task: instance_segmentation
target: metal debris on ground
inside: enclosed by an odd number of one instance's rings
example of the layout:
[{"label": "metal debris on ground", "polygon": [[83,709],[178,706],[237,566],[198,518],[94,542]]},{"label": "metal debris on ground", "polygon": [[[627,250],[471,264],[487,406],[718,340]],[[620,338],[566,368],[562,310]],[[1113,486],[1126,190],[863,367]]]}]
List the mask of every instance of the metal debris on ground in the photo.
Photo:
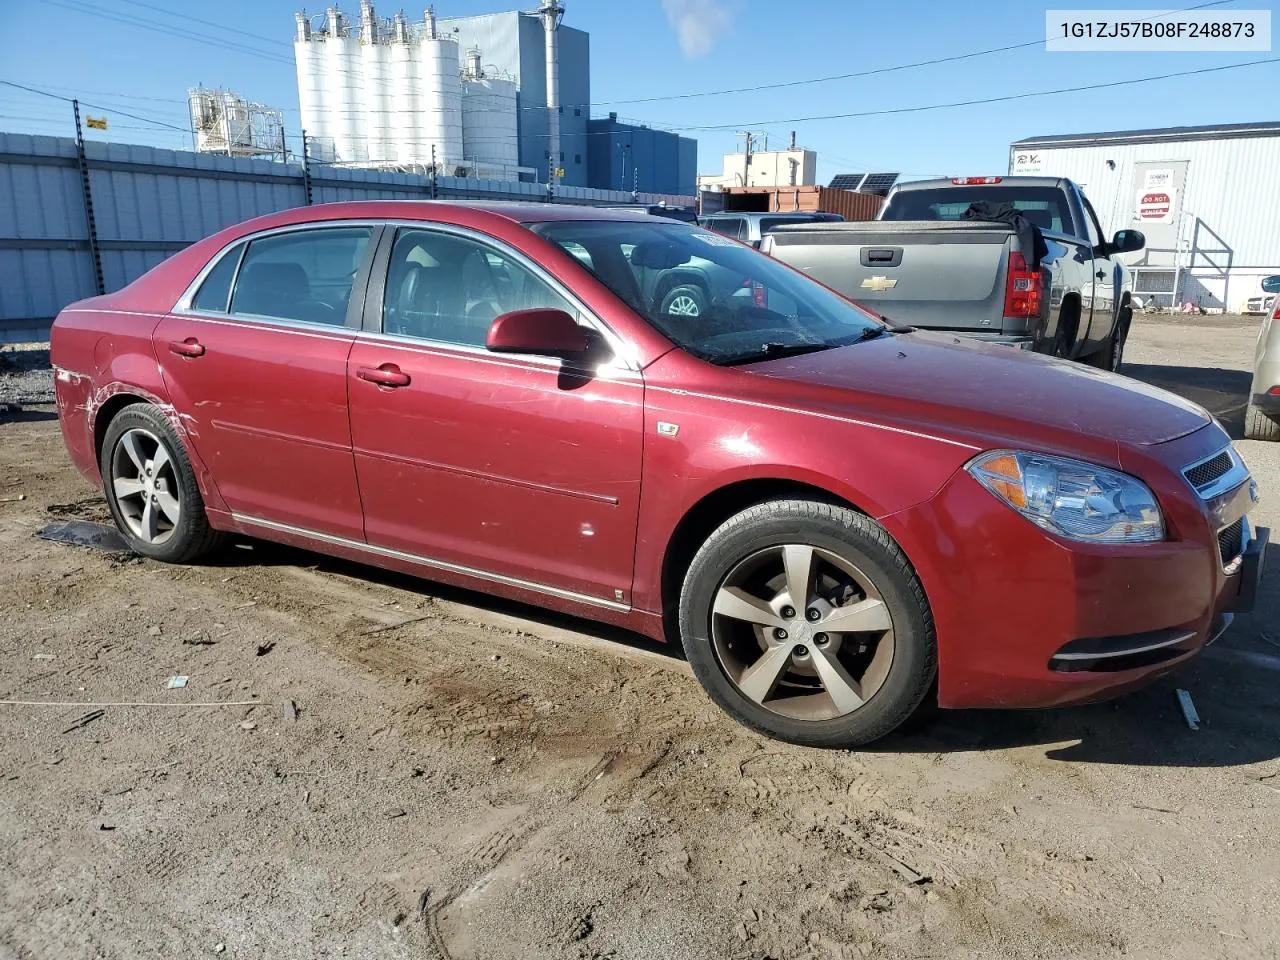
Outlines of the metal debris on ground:
[{"label": "metal debris on ground", "polygon": [[295,701],[290,699],[285,702],[285,713],[288,718],[294,721],[298,719],[300,711]]},{"label": "metal debris on ground", "polygon": [[187,685],[189,678],[186,676],[171,676],[167,682],[168,689],[178,689],[183,688]]},{"label": "metal debris on ground", "polygon": [[256,649],[256,656],[261,657],[267,655],[275,648],[275,641],[269,641],[262,644],[259,644]]},{"label": "metal debris on ground", "polygon": [[20,494],[13,497],[6,497],[0,498],[0,503],[10,503],[23,501],[27,498],[25,494]]},{"label": "metal debris on ground", "polygon": [[44,653],[37,653],[32,656],[32,660],[51,661],[55,659],[54,654]]},{"label": "metal debris on ground", "polygon": [[250,731],[254,730],[258,727],[255,721],[247,720],[240,723],[241,730]]},{"label": "metal debris on ground", "polygon": [[130,552],[124,540],[115,528],[104,524],[82,521],[67,521],[48,525],[37,532],[39,538],[55,542],[86,547],[109,553],[126,553]]},{"label": "metal debris on ground", "polygon": [[1201,720],[1198,714],[1189,691],[1179,688],[1175,692],[1187,726],[1194,731],[1200,729]]},{"label": "metal debris on ground", "polygon": [[69,733],[74,730],[84,728],[89,724],[105,715],[105,709],[97,709],[84,715],[77,720],[70,726],[62,731],[63,735]]}]

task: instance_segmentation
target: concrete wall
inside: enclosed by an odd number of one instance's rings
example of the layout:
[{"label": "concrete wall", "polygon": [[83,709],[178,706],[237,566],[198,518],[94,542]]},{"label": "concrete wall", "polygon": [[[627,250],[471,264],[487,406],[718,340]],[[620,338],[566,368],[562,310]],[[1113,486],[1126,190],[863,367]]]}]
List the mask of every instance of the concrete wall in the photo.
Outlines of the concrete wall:
[{"label": "concrete wall", "polygon": [[[86,153],[105,290],[117,290],[176,251],[224,227],[252,217],[307,203],[303,175],[300,165],[217,156],[118,143],[87,142]],[[49,323],[63,306],[96,293],[80,170],[73,139],[0,133],[0,343],[47,339]],[[429,177],[359,169],[312,166],[312,203],[373,199],[427,199],[432,195]],[[543,201],[547,196],[547,184],[440,177],[436,191],[440,198]],[[556,191],[556,201],[587,204],[630,203],[630,194],[560,184]],[[692,206],[693,196],[642,193],[641,202]]]}]

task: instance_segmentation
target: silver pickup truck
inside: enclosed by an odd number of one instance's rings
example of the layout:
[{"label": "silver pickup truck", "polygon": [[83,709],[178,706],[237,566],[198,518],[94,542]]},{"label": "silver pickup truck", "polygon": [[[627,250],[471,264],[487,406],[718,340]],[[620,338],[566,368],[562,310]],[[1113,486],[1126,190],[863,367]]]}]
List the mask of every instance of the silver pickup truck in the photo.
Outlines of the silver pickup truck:
[{"label": "silver pickup truck", "polygon": [[[1088,363],[1110,371],[1119,368],[1131,318],[1131,278],[1116,255],[1141,249],[1146,242],[1141,232],[1123,229],[1105,241],[1096,215],[1079,187],[1068,179],[995,176],[901,183],[888,195],[877,221],[781,226],[765,238],[761,249],[901,325],[963,334]],[[965,218],[970,205],[1010,203],[1016,212],[1040,229],[1047,251],[1038,264],[1013,223]]]}]

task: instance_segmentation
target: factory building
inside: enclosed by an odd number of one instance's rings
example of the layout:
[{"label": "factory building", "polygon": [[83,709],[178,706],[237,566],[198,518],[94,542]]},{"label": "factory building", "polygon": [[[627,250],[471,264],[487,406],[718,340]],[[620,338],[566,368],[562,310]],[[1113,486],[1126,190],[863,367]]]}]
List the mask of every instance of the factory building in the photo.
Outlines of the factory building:
[{"label": "factory building", "polygon": [[695,189],[697,157],[697,141],[665,131],[619,122],[616,114],[610,113],[608,118],[591,120],[587,123],[589,168],[589,186],[601,189],[692,195]]},{"label": "factory building", "polygon": [[545,0],[538,9],[444,19],[430,6],[421,21],[410,21],[402,13],[379,19],[370,0],[362,0],[354,21],[335,6],[317,17],[296,13],[295,51],[302,121],[312,159],[342,165],[410,170],[434,169],[450,176],[546,182],[551,178],[559,185],[692,195],[697,142],[637,126],[590,120],[590,49],[588,33],[561,24],[565,7],[557,0]]},{"label": "factory building", "polygon": [[1107,236],[1120,229],[1137,228],[1147,235],[1146,249],[1125,257],[1135,276],[1135,293],[1162,306],[1191,303],[1209,310],[1241,311],[1249,301],[1261,298],[1260,278],[1280,272],[1280,137],[1280,123],[1269,122],[1030,137],[1010,145],[1009,174],[1068,177],[1083,187]]}]

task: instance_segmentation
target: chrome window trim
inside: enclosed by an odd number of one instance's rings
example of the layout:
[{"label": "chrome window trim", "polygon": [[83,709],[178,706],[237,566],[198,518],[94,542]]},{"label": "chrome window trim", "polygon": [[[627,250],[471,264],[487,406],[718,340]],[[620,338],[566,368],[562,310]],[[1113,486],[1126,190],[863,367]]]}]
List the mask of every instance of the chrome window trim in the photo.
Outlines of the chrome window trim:
[{"label": "chrome window trim", "polygon": [[406,561],[427,567],[442,570],[563,599],[621,612],[628,612],[633,608],[628,604],[610,600],[446,561],[438,560],[399,550],[367,543],[256,517],[232,513],[233,520],[241,524],[302,537],[312,540],[388,558]]},{"label": "chrome window trim", "polygon": [[[640,366],[634,346],[626,341],[592,310],[586,306],[576,294],[530,257],[496,237],[468,227],[428,220],[416,221],[395,219],[384,221],[385,225],[398,233],[402,229],[426,230],[450,234],[492,249],[497,253],[517,262],[569,303],[588,326],[602,336],[613,352],[615,361],[629,371],[640,371]],[[379,329],[376,336],[397,338],[399,342],[429,345],[473,354],[494,355],[483,347],[468,344],[391,334]],[[558,367],[563,363],[557,357],[531,358],[545,361],[547,365]],[[384,286],[384,304],[377,304],[380,328],[385,302],[385,290]],[[361,331],[362,336],[370,336],[370,331]],[[391,260],[389,253],[387,267],[390,272]],[[392,252],[398,237],[392,239]]]},{"label": "chrome window trim", "polygon": [[[249,243],[259,239],[287,233],[341,228],[366,227],[375,232],[385,222],[375,219],[310,221],[270,228],[236,238],[220,249],[204,266],[184,291],[169,313],[173,315],[229,321],[239,321],[308,330],[344,330],[355,333],[346,323],[332,325],[245,314],[237,315],[230,313],[229,309]],[[219,312],[193,309],[192,302],[210,272],[236,245],[244,245],[229,292],[227,311]]]},{"label": "chrome window trim", "polygon": [[[1231,442],[1227,445],[1200,459],[1181,468],[1181,475],[1184,481],[1197,495],[1201,500],[1209,501],[1237,488],[1241,484],[1249,480],[1250,472]],[[1225,453],[1229,456],[1232,464],[1231,468],[1220,477],[1207,486],[1199,489],[1192,485],[1187,473]]]}]

